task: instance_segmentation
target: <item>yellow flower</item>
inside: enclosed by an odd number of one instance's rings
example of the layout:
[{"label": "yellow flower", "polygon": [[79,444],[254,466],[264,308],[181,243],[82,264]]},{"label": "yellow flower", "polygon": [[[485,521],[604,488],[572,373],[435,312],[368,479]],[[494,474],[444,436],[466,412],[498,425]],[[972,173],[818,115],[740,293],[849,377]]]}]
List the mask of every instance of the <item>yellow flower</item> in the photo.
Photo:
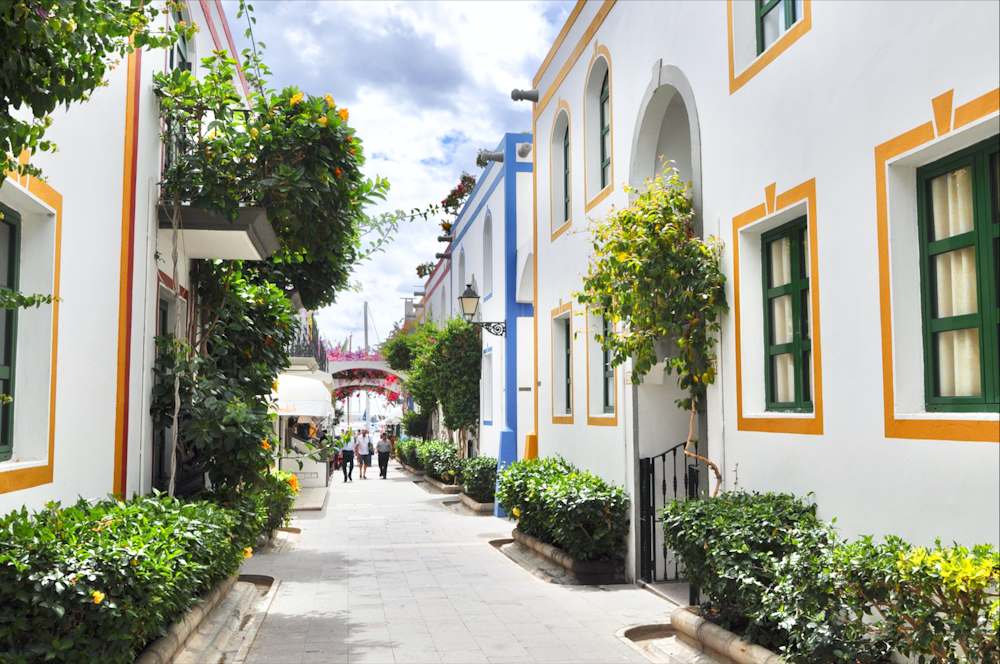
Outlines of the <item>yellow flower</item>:
[{"label": "yellow flower", "polygon": [[519,508],[515,507],[512,511],[512,512],[516,518],[520,516],[520,512]]},{"label": "yellow flower", "polygon": [[257,129],[255,128],[251,128],[250,133],[251,136],[255,139],[258,137],[259,133]]},{"label": "yellow flower", "polygon": [[347,122],[349,116],[348,109],[344,108],[343,108],[338,111],[338,115],[339,115],[343,122]]},{"label": "yellow flower", "polygon": [[92,591],[93,600],[95,604],[100,604],[103,600],[105,598],[105,594],[99,591]]},{"label": "yellow flower", "polygon": [[[244,554],[244,559],[248,559],[248,558],[252,557],[252,547],[246,547],[243,552]],[[103,594],[102,597],[103,599]]]},{"label": "yellow flower", "polygon": [[269,450],[271,447],[267,440],[266,439],[262,441],[261,445],[265,450]]},{"label": "yellow flower", "polygon": [[303,93],[297,93],[290,98],[290,105],[295,105],[301,102],[304,96]]},{"label": "yellow flower", "polygon": [[331,95],[327,94],[323,96],[326,102],[327,102],[328,106],[333,107],[335,106],[335,102],[334,99]]},{"label": "yellow flower", "polygon": [[318,120],[318,122],[325,126],[327,126],[328,122],[326,118],[324,117],[320,117]]}]

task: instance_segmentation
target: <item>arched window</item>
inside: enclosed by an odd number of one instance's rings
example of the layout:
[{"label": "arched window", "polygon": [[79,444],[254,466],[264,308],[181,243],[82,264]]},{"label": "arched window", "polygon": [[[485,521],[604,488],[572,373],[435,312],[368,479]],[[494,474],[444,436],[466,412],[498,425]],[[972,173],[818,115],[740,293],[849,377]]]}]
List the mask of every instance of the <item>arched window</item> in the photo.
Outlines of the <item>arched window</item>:
[{"label": "arched window", "polygon": [[570,124],[568,109],[563,101],[564,108],[557,115],[552,129],[550,151],[551,167],[551,231],[554,236],[568,226],[572,217]]},{"label": "arched window", "polygon": [[483,237],[483,275],[484,281],[483,285],[484,291],[483,296],[493,293],[493,256],[492,233],[492,222],[491,215],[487,214],[484,224]]},{"label": "arched window", "polygon": [[613,184],[612,153],[612,116],[610,70],[606,49],[601,48],[602,53],[596,56],[592,64],[585,92],[585,168],[586,200],[588,208],[597,202],[597,197]]},{"label": "arched window", "polygon": [[460,253],[458,272],[458,281],[457,288],[459,293],[463,293],[467,284],[466,279],[466,266],[464,249],[462,249]]}]

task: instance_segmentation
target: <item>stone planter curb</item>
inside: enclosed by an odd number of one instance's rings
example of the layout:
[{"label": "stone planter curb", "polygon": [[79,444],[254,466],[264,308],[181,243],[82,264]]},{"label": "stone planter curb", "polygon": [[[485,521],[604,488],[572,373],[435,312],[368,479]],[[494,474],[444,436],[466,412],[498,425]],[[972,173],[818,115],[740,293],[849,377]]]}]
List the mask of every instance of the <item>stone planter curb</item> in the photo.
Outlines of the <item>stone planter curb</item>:
[{"label": "stone planter curb", "polygon": [[443,493],[448,494],[459,494],[464,492],[464,486],[457,484],[446,484],[430,476],[425,474],[423,479]]},{"label": "stone planter curb", "polygon": [[697,615],[694,607],[680,607],[671,612],[670,622],[682,639],[693,647],[712,655],[723,658],[736,664],[785,664],[785,660],[770,650],[743,640],[737,635]]},{"label": "stone planter curb", "polygon": [[467,507],[473,511],[483,513],[494,513],[495,503],[481,503],[476,501],[464,492],[459,494],[460,501]]},{"label": "stone planter curb", "polygon": [[404,470],[412,475],[419,476],[425,476],[425,471],[416,469],[409,466],[401,461],[397,462],[402,466]]},{"label": "stone planter curb", "polygon": [[238,579],[238,573],[219,583],[202,598],[201,602],[190,608],[179,621],[175,622],[169,626],[166,634],[147,646],[145,650],[134,660],[134,664],[169,664],[176,655],[184,646],[189,638],[197,630],[201,623],[222,600],[229,592]]},{"label": "stone planter curb", "polygon": [[580,561],[572,558],[552,544],[547,544],[515,528],[511,533],[514,540],[526,547],[535,551],[544,557],[563,567],[574,577],[582,582],[597,583],[610,583],[614,582],[622,577],[622,570],[617,566],[611,563],[598,561]]}]

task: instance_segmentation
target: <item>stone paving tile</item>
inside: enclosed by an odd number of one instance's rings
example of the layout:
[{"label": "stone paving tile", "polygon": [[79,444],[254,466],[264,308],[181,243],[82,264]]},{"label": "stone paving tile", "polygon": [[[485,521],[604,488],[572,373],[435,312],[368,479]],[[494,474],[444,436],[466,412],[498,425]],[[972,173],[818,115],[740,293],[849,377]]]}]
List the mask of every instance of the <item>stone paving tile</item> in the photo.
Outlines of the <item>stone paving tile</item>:
[{"label": "stone paving tile", "polygon": [[298,550],[255,556],[244,564],[243,573],[271,575],[282,582],[252,648],[247,664],[299,664],[343,662],[527,663],[534,662],[646,662],[642,656],[618,640],[613,633],[623,625],[666,621],[673,605],[633,586],[583,587],[546,584],[523,570],[487,543],[492,539],[509,538],[513,524],[501,519],[463,515],[441,503],[455,499],[426,492],[392,465],[388,482],[332,483],[326,508],[319,512],[297,512],[294,525],[302,529]]}]

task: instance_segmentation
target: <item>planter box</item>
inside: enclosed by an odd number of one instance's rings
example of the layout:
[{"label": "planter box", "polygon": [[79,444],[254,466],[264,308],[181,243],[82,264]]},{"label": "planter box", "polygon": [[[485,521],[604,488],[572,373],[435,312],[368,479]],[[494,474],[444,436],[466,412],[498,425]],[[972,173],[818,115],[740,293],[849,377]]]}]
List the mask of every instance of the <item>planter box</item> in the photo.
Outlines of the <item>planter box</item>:
[{"label": "planter box", "polygon": [[424,476],[425,481],[433,486],[443,493],[448,494],[459,494],[464,492],[464,486],[456,484],[446,484],[426,474]]},{"label": "planter box", "polygon": [[736,664],[785,664],[785,660],[770,650],[743,640],[737,635],[697,615],[695,607],[681,607],[671,612],[671,624],[680,638],[690,646],[721,661]]},{"label": "planter box", "polygon": [[552,562],[559,565],[565,569],[567,573],[581,583],[594,585],[624,582],[624,571],[622,566],[607,562],[599,561],[580,561],[572,558],[552,544],[543,543],[538,539],[524,533],[518,529],[513,529],[512,534],[513,539],[527,548],[531,549]]},{"label": "planter box", "polygon": [[170,625],[166,634],[148,645],[142,653],[134,660],[134,664],[170,664],[177,653],[181,651],[191,636],[195,634],[202,622],[226,596],[238,579],[238,574],[230,577],[219,583],[203,597],[201,603],[197,604],[191,608],[176,622]]},{"label": "planter box", "polygon": [[495,507],[495,503],[480,503],[476,501],[463,492],[459,494],[460,501],[467,507],[475,512],[493,514]]},{"label": "planter box", "polygon": [[405,471],[415,476],[425,476],[425,471],[421,470],[418,470],[407,465],[403,461],[398,461]]}]

